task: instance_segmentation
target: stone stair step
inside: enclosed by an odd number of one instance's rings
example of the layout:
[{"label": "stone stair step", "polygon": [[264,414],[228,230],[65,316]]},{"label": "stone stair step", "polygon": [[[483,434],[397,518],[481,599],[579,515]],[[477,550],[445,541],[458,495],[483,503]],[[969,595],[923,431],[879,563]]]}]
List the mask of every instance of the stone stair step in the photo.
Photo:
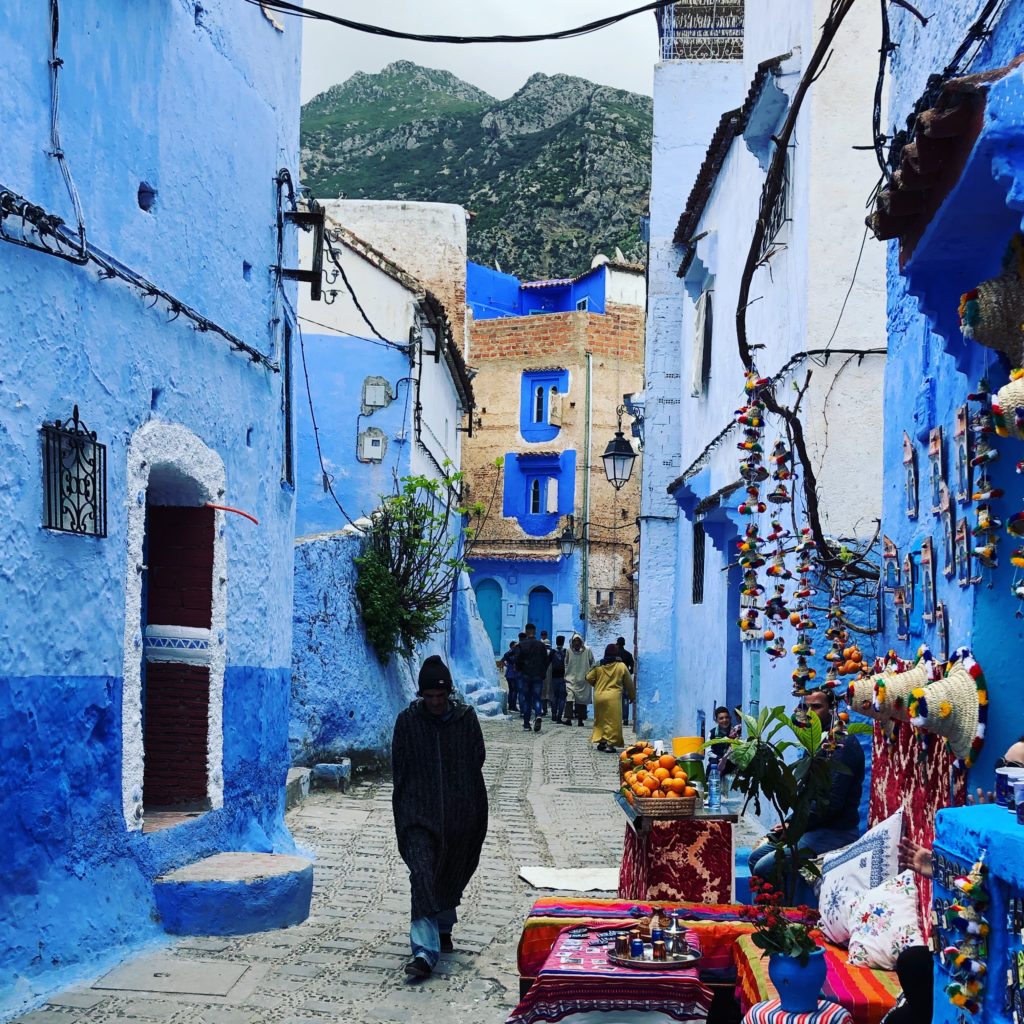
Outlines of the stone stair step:
[{"label": "stone stair step", "polygon": [[208,857],[159,876],[154,883],[154,895],[164,930],[177,935],[229,935],[270,930],[298,924],[308,918],[313,882],[313,862],[303,857],[271,853],[225,852]]}]

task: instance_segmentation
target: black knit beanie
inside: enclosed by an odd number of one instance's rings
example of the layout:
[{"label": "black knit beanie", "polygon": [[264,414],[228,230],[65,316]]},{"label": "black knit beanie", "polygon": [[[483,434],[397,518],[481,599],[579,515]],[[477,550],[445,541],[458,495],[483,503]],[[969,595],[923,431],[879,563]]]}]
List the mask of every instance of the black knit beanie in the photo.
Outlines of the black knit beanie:
[{"label": "black knit beanie", "polygon": [[449,669],[439,655],[432,655],[425,660],[420,670],[418,678],[418,691],[422,694],[425,689],[437,689],[442,688],[450,690],[453,688],[453,680]]}]

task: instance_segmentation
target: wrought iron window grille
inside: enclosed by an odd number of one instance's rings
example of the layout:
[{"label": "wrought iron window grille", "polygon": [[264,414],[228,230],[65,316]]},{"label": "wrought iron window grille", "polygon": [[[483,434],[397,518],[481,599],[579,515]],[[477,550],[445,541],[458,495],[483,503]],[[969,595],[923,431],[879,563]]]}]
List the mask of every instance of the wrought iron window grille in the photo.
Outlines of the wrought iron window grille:
[{"label": "wrought iron window grille", "polygon": [[791,193],[791,159],[788,153],[784,167],[783,184],[774,203],[768,214],[768,219],[760,250],[759,257],[763,259],[770,253],[774,255],[775,251],[780,251],[786,247],[777,241],[785,226],[791,219],[790,211]]},{"label": "wrought iron window grille", "polygon": [[90,536],[107,537],[106,446],[96,440],[96,432],[88,430],[79,417],[77,404],[70,419],[42,425],[44,472],[44,528],[52,530]]},{"label": "wrought iron window grille", "polygon": [[705,530],[702,521],[695,521],[693,527],[692,584],[691,603],[695,605],[702,604],[704,600],[705,562],[706,553],[705,544]]},{"label": "wrought iron window grille", "polygon": [[742,60],[743,53],[744,0],[679,0],[659,11],[659,30],[662,60]]}]

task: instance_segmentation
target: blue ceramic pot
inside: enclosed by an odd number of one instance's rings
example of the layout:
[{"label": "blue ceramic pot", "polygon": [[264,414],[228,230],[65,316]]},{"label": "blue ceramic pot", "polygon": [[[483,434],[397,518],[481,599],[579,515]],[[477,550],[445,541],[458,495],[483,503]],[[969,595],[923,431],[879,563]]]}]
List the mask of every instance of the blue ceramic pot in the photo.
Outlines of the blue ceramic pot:
[{"label": "blue ceramic pot", "polygon": [[797,958],[779,954],[770,954],[768,969],[769,976],[778,993],[783,1011],[791,1013],[809,1013],[817,1008],[827,971],[823,947],[818,947],[813,953],[809,954],[807,964],[802,966]]}]

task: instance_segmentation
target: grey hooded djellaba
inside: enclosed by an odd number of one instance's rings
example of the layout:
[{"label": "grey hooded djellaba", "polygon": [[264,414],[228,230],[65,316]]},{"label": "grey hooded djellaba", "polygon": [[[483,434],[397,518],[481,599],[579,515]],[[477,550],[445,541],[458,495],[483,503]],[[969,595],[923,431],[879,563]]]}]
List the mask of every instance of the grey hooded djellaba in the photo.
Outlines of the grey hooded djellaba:
[{"label": "grey hooded djellaba", "polygon": [[487,830],[488,809],[487,794],[482,772],[485,755],[483,735],[474,709],[454,700],[445,716],[431,716],[419,698],[399,714],[395,725],[392,748],[393,784],[393,811],[399,852],[410,873],[412,920],[455,908],[476,869]]}]

